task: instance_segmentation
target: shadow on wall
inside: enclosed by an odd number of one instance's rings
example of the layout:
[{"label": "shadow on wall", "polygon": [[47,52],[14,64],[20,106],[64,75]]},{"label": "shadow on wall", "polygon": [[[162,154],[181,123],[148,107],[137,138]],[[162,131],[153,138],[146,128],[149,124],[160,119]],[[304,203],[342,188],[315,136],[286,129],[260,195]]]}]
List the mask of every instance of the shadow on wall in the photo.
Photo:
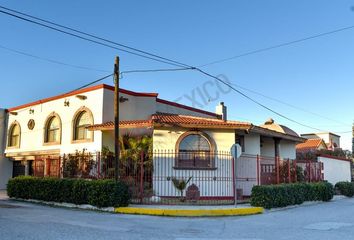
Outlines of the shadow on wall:
[{"label": "shadow on wall", "polygon": [[0,190],[6,189],[6,185],[8,181],[8,179],[12,177],[12,172],[13,168],[12,161],[6,158],[5,157],[4,153],[6,144],[7,122],[7,114],[5,110],[6,109],[0,109]]}]

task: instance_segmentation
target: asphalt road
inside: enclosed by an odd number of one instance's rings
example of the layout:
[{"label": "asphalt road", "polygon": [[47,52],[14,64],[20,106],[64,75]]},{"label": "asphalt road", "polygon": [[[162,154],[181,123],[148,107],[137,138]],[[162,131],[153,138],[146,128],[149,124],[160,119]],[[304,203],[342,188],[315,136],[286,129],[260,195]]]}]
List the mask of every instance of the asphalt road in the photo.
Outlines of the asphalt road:
[{"label": "asphalt road", "polygon": [[285,239],[337,240],[354,239],[354,198],[325,203],[266,213],[261,215],[241,217],[193,218],[180,218],[122,215],[51,207],[34,204],[16,202],[5,200],[0,200],[0,240],[31,239],[39,240],[60,239],[90,240],[109,239],[175,239],[179,240],[198,239],[234,239],[238,240]]}]

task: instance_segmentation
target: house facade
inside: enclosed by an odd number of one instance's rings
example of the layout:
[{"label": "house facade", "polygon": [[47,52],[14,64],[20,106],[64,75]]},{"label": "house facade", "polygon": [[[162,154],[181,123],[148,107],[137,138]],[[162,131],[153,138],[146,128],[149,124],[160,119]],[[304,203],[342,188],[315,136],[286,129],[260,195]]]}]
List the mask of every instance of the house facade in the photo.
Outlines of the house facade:
[{"label": "house facade", "polygon": [[[132,137],[146,135],[152,137],[154,151],[171,151],[171,156],[154,156],[153,162],[155,175],[159,173],[153,185],[161,187],[153,189],[156,196],[171,196],[176,194],[171,185],[171,178],[181,176],[182,171],[185,177],[191,176],[190,185],[197,187],[202,197],[232,197],[233,185],[232,179],[233,165],[230,150],[231,146],[236,143],[240,144],[242,148],[242,154],[236,163],[236,185],[244,196],[250,195],[251,187],[261,183],[260,174],[260,159],[274,165],[275,158],[290,159],[296,159],[295,145],[304,140],[293,131],[284,126],[276,124],[272,119],[261,126],[256,126],[250,123],[227,120],[227,107],[222,102],[217,108],[215,113],[206,111],[158,98],[158,93],[142,93],[120,89],[119,100],[120,135],[127,134]],[[64,154],[68,154],[83,150],[92,153],[101,152],[104,147],[114,152],[114,113],[113,108],[114,88],[103,84],[32,102],[8,109],[8,117],[5,156],[13,162],[13,175],[32,175],[34,166],[40,162],[44,169],[44,176],[50,175],[51,163]],[[210,179],[207,183],[200,180],[206,178]]]},{"label": "house facade", "polygon": [[322,173],[323,179],[335,185],[338,181],[351,181],[351,160],[346,158],[345,156],[338,156],[329,153],[341,151],[340,142],[340,136],[330,132],[320,132],[322,133],[317,133],[301,134],[302,137],[306,138],[306,141],[295,146],[298,154],[298,158],[304,157],[309,157],[313,156],[313,159],[307,159],[308,163],[310,161],[321,163],[323,167]]},{"label": "house facade", "polygon": [[6,189],[6,184],[8,180],[8,179],[12,177],[12,161],[5,157],[6,140],[7,124],[8,118],[7,111],[4,109],[0,109],[0,190],[5,189]]},{"label": "house facade", "polygon": [[322,139],[327,146],[327,149],[330,150],[340,149],[340,136],[336,134],[329,132],[320,132],[318,133],[311,133],[301,134],[301,137],[308,139]]}]

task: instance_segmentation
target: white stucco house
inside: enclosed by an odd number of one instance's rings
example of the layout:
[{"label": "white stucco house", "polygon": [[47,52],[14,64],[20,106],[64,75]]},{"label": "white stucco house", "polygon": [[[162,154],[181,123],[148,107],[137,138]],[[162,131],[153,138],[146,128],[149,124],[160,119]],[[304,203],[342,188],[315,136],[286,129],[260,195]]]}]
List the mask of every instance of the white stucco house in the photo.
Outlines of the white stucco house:
[{"label": "white stucco house", "polygon": [[[190,185],[194,184],[200,191],[201,197],[232,197],[233,185],[232,178],[232,164],[230,152],[230,147],[235,143],[239,143],[242,147],[242,154],[236,165],[237,170],[236,183],[242,194],[246,196],[250,194],[252,186],[261,183],[260,175],[261,167],[260,160],[274,165],[275,158],[290,159],[296,159],[295,145],[304,140],[289,128],[276,124],[272,119],[261,126],[256,126],[251,123],[227,120],[227,108],[221,102],[215,113],[198,109],[159,98],[157,93],[146,93],[136,92],[120,89],[119,115],[120,119],[120,133],[134,136],[147,135],[152,137],[154,151],[170,151],[174,153],[168,157],[154,157],[154,174],[160,173],[159,178],[154,179],[154,186],[161,186],[153,190],[157,196],[169,196],[177,194],[171,188],[171,177],[177,176],[193,176]],[[114,95],[114,87],[102,84],[36,101],[8,109],[8,121],[6,129],[6,144],[5,155],[15,166],[13,175],[26,174],[32,174],[34,164],[40,160],[46,169],[52,160],[62,155],[84,149],[89,152],[100,152],[104,146],[114,151],[113,101]],[[207,184],[200,179],[211,178]]]},{"label": "white stucco house", "polygon": [[351,181],[352,177],[351,175],[352,167],[351,159],[349,159],[343,156],[335,156],[330,152],[341,151],[340,142],[340,136],[336,134],[329,132],[322,132],[318,133],[311,133],[301,134],[302,137],[306,138],[306,141],[295,146],[299,156],[309,153],[315,154],[314,159],[311,159],[312,161],[322,163],[323,167],[323,179],[335,185],[338,181]]}]

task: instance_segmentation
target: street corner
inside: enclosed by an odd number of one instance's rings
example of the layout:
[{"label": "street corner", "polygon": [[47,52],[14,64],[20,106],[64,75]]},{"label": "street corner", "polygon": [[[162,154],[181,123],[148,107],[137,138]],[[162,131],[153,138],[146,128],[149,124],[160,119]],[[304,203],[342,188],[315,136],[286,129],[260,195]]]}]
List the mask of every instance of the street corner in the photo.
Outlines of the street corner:
[{"label": "street corner", "polygon": [[233,208],[202,208],[200,209],[182,208],[175,209],[171,208],[164,208],[142,207],[118,207],[120,208],[115,208],[115,212],[121,214],[149,215],[154,216],[159,216],[182,217],[213,217],[220,216],[218,217],[225,216],[242,216],[258,214],[262,214],[265,210],[261,207],[255,207]]}]

